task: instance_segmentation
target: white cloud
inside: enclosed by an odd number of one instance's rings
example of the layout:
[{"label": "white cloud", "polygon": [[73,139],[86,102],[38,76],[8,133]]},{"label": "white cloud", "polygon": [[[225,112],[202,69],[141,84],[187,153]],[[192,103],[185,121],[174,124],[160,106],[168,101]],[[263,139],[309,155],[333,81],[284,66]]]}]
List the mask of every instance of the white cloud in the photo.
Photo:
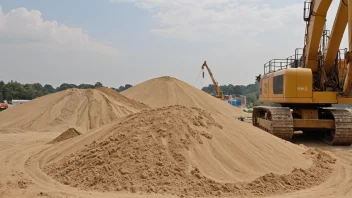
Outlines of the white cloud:
[{"label": "white cloud", "polygon": [[[254,76],[262,73],[264,63],[275,58],[285,58],[294,54],[296,48],[303,48],[305,29],[305,23],[303,20],[303,0],[292,0],[288,1],[276,0],[110,0],[111,2],[120,3],[129,3],[141,9],[147,10],[156,22],[155,26],[150,28],[151,32],[157,35],[191,41],[192,45],[199,45],[199,48],[195,47],[189,56],[182,56],[184,64],[194,65],[205,58],[211,66],[220,84],[244,84],[254,82]],[[328,28],[331,28],[338,4],[339,3],[334,1],[331,7],[328,17]],[[193,66],[184,66],[184,69],[189,71],[193,75],[198,68],[193,69]],[[207,47],[205,50],[202,46],[206,43]],[[209,77],[207,82],[211,83]]]},{"label": "white cloud", "polygon": [[[193,76],[198,74],[198,66],[202,61],[207,60],[216,76],[220,84],[245,84],[254,82],[254,76],[262,73],[264,63],[274,58],[285,58],[293,54],[295,49],[302,47],[305,26],[302,15],[303,2],[293,1],[269,0],[151,0],[110,0],[116,3],[129,3],[141,9],[148,10],[158,25],[150,28],[151,32],[157,35],[189,41],[188,44],[194,46],[191,54],[185,55],[178,59],[176,63],[168,63],[175,66],[180,67],[189,72],[183,75]],[[212,83],[208,77],[206,83]],[[178,51],[172,53],[177,54],[183,53]],[[183,50],[188,47],[186,43]],[[181,58],[182,64],[178,63]],[[178,66],[184,64],[188,66]]]},{"label": "white cloud", "polygon": [[[262,33],[267,35],[271,34],[272,37],[281,36],[285,36],[287,40],[292,40],[303,43],[305,24],[303,21],[303,1],[261,0],[164,0],[110,0],[111,2],[124,3],[131,3],[140,8],[148,10],[152,13],[153,18],[158,22],[159,26],[151,28],[151,32],[169,37],[179,38],[194,41],[213,41],[217,42],[222,41],[228,42],[237,40],[241,43],[245,39],[254,41],[258,44],[263,44],[267,40],[272,40],[271,38],[261,37]],[[328,17],[328,28],[331,28],[339,2],[334,1],[330,9]]]},{"label": "white cloud", "polygon": [[71,51],[71,50],[88,51],[93,51],[97,53],[101,53],[107,55],[114,55],[118,54],[117,49],[101,44],[90,39],[86,33],[84,33],[82,29],[68,27],[55,21],[46,21],[42,18],[40,10],[33,10],[29,11],[25,8],[20,8],[14,9],[4,14],[0,6],[0,44],[10,46],[17,47],[15,48],[24,47],[28,48],[33,47],[50,48],[61,49]]},{"label": "white cloud", "polygon": [[3,12],[0,6],[0,50],[1,58],[0,69],[1,67],[0,79],[5,81],[16,80],[22,83],[29,83],[38,82],[51,84],[56,87],[62,83],[73,83],[77,84],[84,83],[93,83],[100,81],[105,85],[116,86],[123,82],[129,82],[127,78],[124,74],[118,71],[122,69],[121,59],[125,58],[121,51],[115,48],[93,40],[82,29],[69,27],[54,21],[48,21],[43,19],[40,11],[21,8],[14,9],[6,13]]},{"label": "white cloud", "polygon": [[[254,76],[263,72],[263,64],[273,58],[284,58],[293,55],[295,48],[303,48],[305,25],[303,21],[303,0],[284,1],[280,0],[110,0],[119,3],[129,3],[151,13],[152,19],[156,22],[155,26],[149,28],[152,36],[143,31],[139,32],[143,42],[139,42],[132,36],[126,38],[123,54],[114,48],[93,40],[81,29],[68,27],[57,22],[44,20],[39,11],[29,11],[23,8],[15,9],[7,13],[0,12],[0,51],[2,55],[0,67],[6,68],[0,75],[0,79],[7,80],[18,80],[22,82],[38,82],[58,85],[64,82],[75,83],[93,83],[97,81],[113,86],[117,86],[124,83],[134,83],[139,82],[162,75],[169,75],[177,77],[193,85],[202,64],[205,59],[210,66],[220,84],[245,84],[254,82]],[[331,27],[338,2],[334,1],[328,20],[328,28]],[[212,82],[207,78],[205,85]],[[138,22],[134,21],[134,26],[139,26]],[[160,36],[167,37],[177,39],[165,39]],[[129,30],[120,30],[127,34]],[[112,19],[106,18],[107,22]]]},{"label": "white cloud", "polygon": [[297,27],[297,25],[302,26],[302,3],[290,3],[283,7],[274,8],[270,6],[263,0],[173,0],[110,0],[114,2],[125,3],[132,3],[139,7],[150,11],[155,19],[159,22],[160,26],[152,29],[151,31],[158,34],[189,40],[216,41],[228,39],[235,36],[255,36],[262,32],[273,31],[280,31],[288,28],[293,29]]}]

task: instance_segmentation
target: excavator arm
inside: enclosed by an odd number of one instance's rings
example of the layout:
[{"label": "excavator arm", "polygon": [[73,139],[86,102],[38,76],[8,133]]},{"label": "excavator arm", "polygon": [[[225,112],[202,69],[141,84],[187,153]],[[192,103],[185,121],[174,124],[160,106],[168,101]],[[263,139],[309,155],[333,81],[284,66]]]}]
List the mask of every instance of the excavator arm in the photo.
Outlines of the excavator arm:
[{"label": "excavator arm", "polygon": [[339,6],[331,33],[329,41],[327,50],[325,55],[324,64],[323,68],[324,67],[326,75],[327,75],[331,74],[332,70],[335,65],[336,56],[339,50],[340,45],[348,22],[348,4],[346,4],[347,0],[341,0]]},{"label": "excavator arm", "polygon": [[216,93],[218,98],[224,99],[224,96],[221,91],[219,85],[218,87],[218,83],[216,82],[214,77],[211,71],[206,62],[205,60],[202,66],[203,74],[203,79],[204,77],[204,68],[206,68],[208,72],[215,87]]},{"label": "excavator arm", "polygon": [[352,97],[352,51],[351,53],[352,47],[352,0],[348,0],[348,33],[349,46],[349,50],[345,56],[346,56],[347,64],[347,69],[345,81],[343,90],[344,96]]},{"label": "excavator arm", "polygon": [[318,72],[318,54],[321,37],[323,32],[327,14],[329,8],[333,0],[313,0],[310,4],[310,9],[308,15],[305,19],[307,22],[307,31],[305,37],[305,45],[304,56],[305,58],[304,63],[304,67],[309,68],[314,72]]},{"label": "excavator arm", "polygon": [[[329,82],[333,77],[337,75],[337,83],[342,80],[343,82],[344,80],[342,93],[344,97],[352,97],[352,68],[351,64],[352,36],[352,0],[340,0],[339,8],[338,9],[330,36],[328,45],[325,56],[323,61],[321,78],[323,79],[323,83]],[[337,63],[336,58],[339,51],[339,48],[347,26],[348,23],[348,29],[349,51],[345,55],[345,60],[341,61]],[[339,75],[341,68],[339,68],[345,64],[347,64],[346,70],[343,76]],[[338,72],[334,74],[334,67],[336,68],[335,72]]]},{"label": "excavator arm", "polygon": [[[332,2],[332,0],[314,0],[309,3],[309,15],[304,17],[307,22],[307,29],[305,37],[304,60],[303,67],[311,69],[313,73],[318,74],[320,81],[320,87],[324,90],[335,90],[336,86],[342,88],[341,92],[343,97],[352,97],[352,66],[351,64],[352,56],[351,52],[352,48],[352,0],[340,0],[339,6],[328,43],[327,47],[323,45],[323,48],[319,49],[321,40],[323,34],[327,13]],[[336,60],[341,42],[347,26],[348,23],[348,30],[349,50],[345,55],[345,60]],[[342,73],[341,69],[345,69]]]},{"label": "excavator arm", "polygon": [[323,38],[323,47],[320,49],[323,50],[323,56],[320,62],[322,64],[320,76],[320,87],[324,90],[336,90],[336,88],[343,88],[344,75],[343,71],[341,67],[345,67],[345,61],[336,62],[338,53],[339,53],[339,49],[348,21],[348,7],[347,0],[341,0],[339,6],[331,32],[330,36],[327,37],[328,43],[326,46],[325,42],[325,38]]}]

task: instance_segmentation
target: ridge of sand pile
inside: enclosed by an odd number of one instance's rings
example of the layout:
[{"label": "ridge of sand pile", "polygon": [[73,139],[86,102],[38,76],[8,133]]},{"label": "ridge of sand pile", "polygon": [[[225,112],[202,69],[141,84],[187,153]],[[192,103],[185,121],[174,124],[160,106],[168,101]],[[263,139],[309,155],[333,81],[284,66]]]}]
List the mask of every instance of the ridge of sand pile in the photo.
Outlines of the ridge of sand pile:
[{"label": "ridge of sand pile", "polygon": [[81,135],[81,133],[75,129],[74,128],[70,128],[64,132],[57,137],[53,140],[50,142],[48,143],[55,143],[59,142],[72,138],[76,137],[80,135]]},{"label": "ridge of sand pile", "polygon": [[100,88],[98,89],[71,89],[48,95],[41,97],[7,110],[0,113],[1,127],[4,128],[20,128],[29,131],[63,131],[69,128],[74,128],[84,133],[92,129],[96,128],[119,118],[142,110],[149,107],[146,105],[126,97],[114,91],[107,88]]},{"label": "ridge of sand pile", "polygon": [[149,105],[150,107],[155,108],[172,105],[181,105],[189,107],[196,107],[204,109],[210,112],[214,112],[221,113],[228,116],[233,116],[237,117],[243,115],[248,115],[242,111],[238,108],[231,105],[226,102],[214,97],[207,93],[195,87],[175,78],[167,76],[162,76],[164,77],[155,78],[144,82],[130,88],[120,93],[130,98],[142,102]]},{"label": "ridge of sand pile", "polygon": [[[117,191],[176,194],[180,196],[243,195],[255,195],[272,194],[306,188],[321,182],[328,176],[331,171],[330,165],[333,161],[329,156],[317,150],[308,151],[304,148],[282,140],[230,117],[218,114],[212,115],[205,111],[198,108],[189,108],[182,106],[170,106],[161,108],[148,110],[130,115],[104,127],[102,131],[81,136],[82,142],[76,140],[72,145],[85,145],[84,147],[58,159],[49,158],[50,163],[44,167],[44,172],[66,185],[88,190]],[[89,142],[84,140],[84,136],[92,137]],[[54,151],[61,148],[53,147]]]}]

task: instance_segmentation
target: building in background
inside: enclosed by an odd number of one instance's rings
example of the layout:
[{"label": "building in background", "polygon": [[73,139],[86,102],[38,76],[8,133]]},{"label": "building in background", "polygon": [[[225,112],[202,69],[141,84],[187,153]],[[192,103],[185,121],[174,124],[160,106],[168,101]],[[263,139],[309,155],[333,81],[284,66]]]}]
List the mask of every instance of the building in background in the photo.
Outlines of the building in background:
[{"label": "building in background", "polygon": [[240,97],[235,97],[229,100],[228,99],[228,103],[234,106],[239,107],[247,107],[247,105],[246,96],[241,95]]},{"label": "building in background", "polygon": [[234,106],[239,107],[241,106],[241,101],[235,98],[236,99],[229,100],[228,103]]},{"label": "building in background", "polygon": [[12,106],[14,106],[27,102],[31,100],[12,100]]}]

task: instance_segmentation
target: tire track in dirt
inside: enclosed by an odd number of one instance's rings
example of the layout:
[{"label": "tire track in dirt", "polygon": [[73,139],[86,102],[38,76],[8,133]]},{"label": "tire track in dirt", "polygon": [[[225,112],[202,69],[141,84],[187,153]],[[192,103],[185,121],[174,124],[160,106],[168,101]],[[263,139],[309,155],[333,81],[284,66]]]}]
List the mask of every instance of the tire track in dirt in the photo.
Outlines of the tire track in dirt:
[{"label": "tire track in dirt", "polygon": [[292,193],[280,195],[281,196],[268,196],[271,198],[287,197],[288,198],[309,198],[313,197],[328,198],[333,198],[337,197],[342,198],[348,198],[352,197],[352,147],[350,146],[346,147],[342,146],[330,146],[324,143],[317,140],[311,139],[304,140],[299,140],[295,143],[299,144],[303,144],[310,147],[317,148],[321,149],[329,153],[337,159],[338,159],[333,172],[329,179],[320,185],[312,188]]}]

